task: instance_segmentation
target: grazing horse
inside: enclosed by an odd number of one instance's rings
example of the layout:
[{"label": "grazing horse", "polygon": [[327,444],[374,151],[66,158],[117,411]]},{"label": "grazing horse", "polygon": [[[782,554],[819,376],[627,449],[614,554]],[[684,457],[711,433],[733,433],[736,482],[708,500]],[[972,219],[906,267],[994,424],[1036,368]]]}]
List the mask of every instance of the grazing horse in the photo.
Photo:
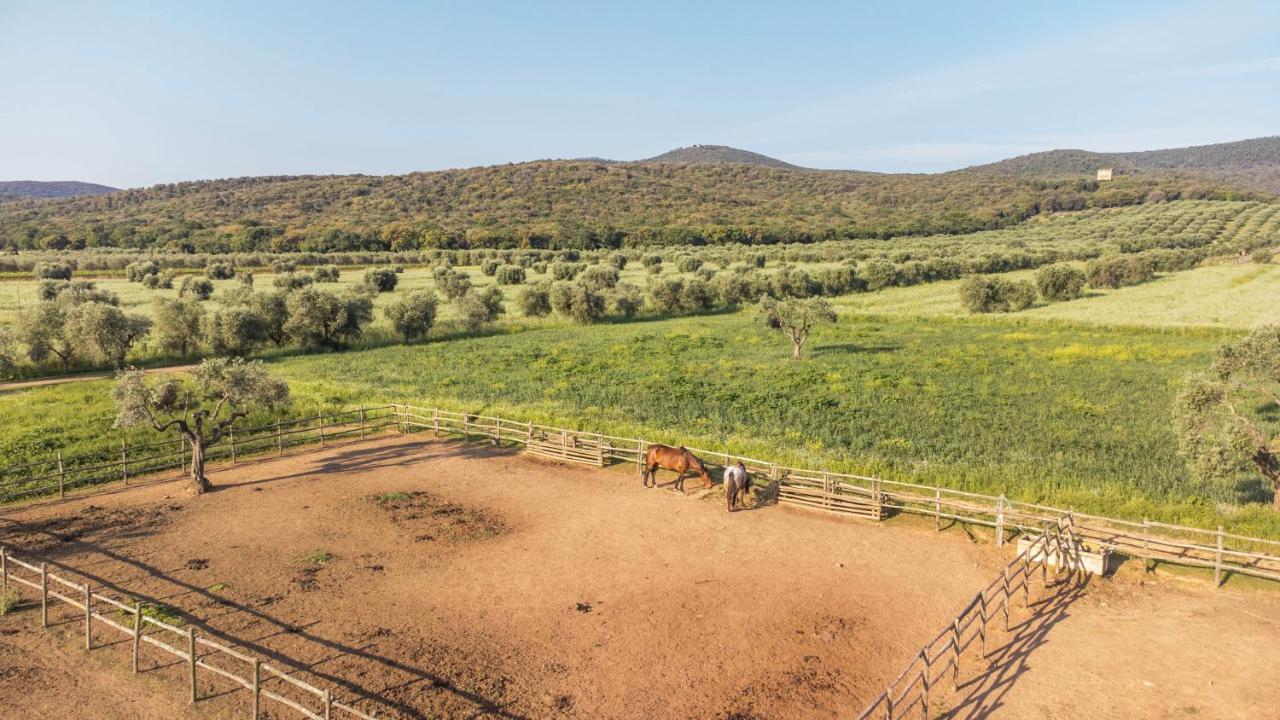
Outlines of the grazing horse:
[{"label": "grazing horse", "polygon": [[644,467],[642,475],[645,487],[649,487],[649,480],[653,479],[653,486],[657,487],[656,472],[659,468],[678,472],[674,484],[675,489],[683,492],[683,482],[685,473],[691,470],[701,477],[707,488],[711,488],[713,484],[709,473],[701,461],[683,446],[677,448],[656,443],[647,449]]},{"label": "grazing horse", "polygon": [[729,512],[734,512],[741,496],[744,505],[750,491],[751,479],[743,464],[740,460],[736,465],[730,466],[724,471],[724,484],[727,501],[727,508]]}]

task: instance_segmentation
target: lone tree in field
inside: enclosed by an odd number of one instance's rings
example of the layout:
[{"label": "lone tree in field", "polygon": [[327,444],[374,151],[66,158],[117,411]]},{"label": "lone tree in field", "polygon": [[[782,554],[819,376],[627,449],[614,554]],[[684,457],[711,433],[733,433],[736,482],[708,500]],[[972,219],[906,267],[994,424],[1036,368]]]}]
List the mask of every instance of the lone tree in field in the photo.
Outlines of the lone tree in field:
[{"label": "lone tree in field", "polygon": [[794,348],[793,358],[797,360],[801,359],[803,346],[811,330],[819,323],[834,323],[837,319],[837,315],[825,298],[818,297],[777,300],[771,297],[766,297],[760,301],[760,313],[768,327],[782,331],[792,340]]},{"label": "lone tree in field", "polygon": [[1265,478],[1274,492],[1273,507],[1280,512],[1280,430],[1275,419],[1280,415],[1280,325],[1258,327],[1245,338],[1219,347],[1211,376],[1194,375],[1178,398],[1177,417],[1182,453],[1199,475],[1207,480],[1233,483],[1251,469]]},{"label": "lone tree in field", "polygon": [[117,411],[115,426],[121,428],[149,425],[159,432],[167,432],[174,429],[191,444],[191,474],[196,495],[213,488],[205,474],[206,451],[220,442],[236,422],[256,407],[272,408],[289,402],[289,388],[285,382],[269,373],[260,361],[245,361],[241,359],[214,358],[203,361],[187,378],[167,377],[157,382],[149,382],[141,370],[132,369],[121,373],[113,390]]}]

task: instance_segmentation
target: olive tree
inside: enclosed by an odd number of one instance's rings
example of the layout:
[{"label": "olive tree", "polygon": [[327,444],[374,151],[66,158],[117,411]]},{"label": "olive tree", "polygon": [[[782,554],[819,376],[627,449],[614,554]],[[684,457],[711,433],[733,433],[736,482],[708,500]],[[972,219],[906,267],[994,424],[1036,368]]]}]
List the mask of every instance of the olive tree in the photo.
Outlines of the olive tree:
[{"label": "olive tree", "polygon": [[201,494],[213,488],[205,473],[206,450],[220,443],[237,421],[256,408],[273,408],[288,403],[289,389],[286,383],[268,372],[261,362],[237,359],[213,358],[204,361],[186,377],[170,375],[156,381],[149,381],[142,371],[134,369],[120,373],[113,391],[116,410],[115,426],[121,428],[149,425],[159,432],[177,431],[191,446],[190,472],[195,494]]},{"label": "olive tree", "polygon": [[384,310],[384,314],[396,331],[401,334],[406,343],[426,336],[434,324],[437,314],[438,296],[432,290],[418,290],[403,296]]},{"label": "olive tree", "polygon": [[494,321],[505,312],[502,304],[503,298],[501,291],[495,287],[491,287],[483,291],[470,291],[454,301],[455,310],[464,328],[469,331],[477,331],[486,324]]},{"label": "olive tree", "polygon": [[303,288],[289,294],[286,301],[288,317],[283,329],[305,347],[337,349],[360,336],[364,328],[372,319],[372,301],[367,297],[355,293],[342,296],[314,288]]},{"label": "olive tree", "polygon": [[214,286],[211,280],[202,277],[194,276],[187,276],[183,278],[179,288],[179,296],[185,298],[193,298],[199,301],[203,301],[209,299],[214,291]]},{"label": "olive tree", "polygon": [[39,303],[19,316],[17,329],[19,341],[27,348],[27,355],[34,363],[41,363],[52,356],[57,358],[64,371],[68,370],[72,361],[76,357],[77,345],[73,336],[67,332],[66,324],[68,307],[62,303],[50,301]]},{"label": "olive tree", "polygon": [[1274,419],[1280,411],[1280,324],[1256,328],[1245,338],[1220,346],[1210,375],[1193,375],[1177,399],[1176,416],[1182,454],[1194,471],[1205,480],[1234,483],[1250,471],[1262,476],[1273,490],[1273,507],[1280,512],[1280,433]]},{"label": "olive tree", "polygon": [[13,372],[17,366],[18,352],[16,334],[11,326],[4,324],[0,324],[0,377],[7,376]]},{"label": "olive tree", "polygon": [[125,314],[118,306],[96,301],[91,301],[72,306],[66,313],[64,331],[83,345],[87,355],[110,363],[115,369],[122,369],[129,349],[150,332],[152,320],[142,315]]},{"label": "olive tree", "polygon": [[759,306],[760,314],[766,325],[773,329],[780,330],[790,338],[793,344],[793,358],[797,360],[801,359],[803,346],[813,328],[820,323],[834,323],[837,319],[837,315],[825,298],[817,297],[779,300],[766,296],[761,301]]},{"label": "olive tree", "polygon": [[155,303],[154,315],[156,337],[163,349],[169,352],[178,354],[184,360],[201,342],[204,336],[206,312],[203,305],[196,298],[173,299],[159,298]]}]

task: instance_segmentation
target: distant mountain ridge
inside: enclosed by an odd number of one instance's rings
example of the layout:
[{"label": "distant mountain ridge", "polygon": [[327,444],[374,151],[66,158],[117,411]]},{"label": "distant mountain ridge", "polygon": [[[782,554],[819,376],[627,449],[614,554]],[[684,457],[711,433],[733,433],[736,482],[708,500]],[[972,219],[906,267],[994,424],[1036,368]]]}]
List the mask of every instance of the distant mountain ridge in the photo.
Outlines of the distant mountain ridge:
[{"label": "distant mountain ridge", "polygon": [[966,169],[970,171],[985,172],[1022,177],[1052,177],[1095,173],[1098,168],[1111,167],[1122,172],[1143,172],[1176,171],[1193,173],[1246,187],[1280,194],[1280,135],[1224,143],[1145,151],[1104,153],[1077,149],[1060,149],[1024,155]]},{"label": "distant mountain ridge", "polygon": [[742,164],[783,169],[800,170],[804,168],[758,153],[722,145],[693,145],[686,147],[678,148],[650,158],[643,159],[637,162],[644,163],[727,164]]},{"label": "distant mountain ridge", "polygon": [[75,181],[0,181],[0,199],[25,198],[56,198],[106,194],[119,191],[119,189],[99,184]]}]

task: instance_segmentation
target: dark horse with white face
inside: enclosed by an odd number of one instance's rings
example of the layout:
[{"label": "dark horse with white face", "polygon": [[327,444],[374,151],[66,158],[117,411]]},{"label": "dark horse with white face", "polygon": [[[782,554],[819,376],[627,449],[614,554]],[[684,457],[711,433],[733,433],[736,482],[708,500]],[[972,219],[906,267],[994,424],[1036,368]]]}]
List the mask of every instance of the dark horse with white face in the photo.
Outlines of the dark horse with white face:
[{"label": "dark horse with white face", "polygon": [[676,490],[683,491],[683,482],[685,474],[691,471],[700,476],[705,484],[706,488],[711,488],[713,484],[709,473],[701,461],[684,447],[674,447],[658,444],[654,444],[647,449],[643,472],[644,487],[649,487],[649,481],[653,479],[653,485],[657,487],[656,472],[659,468],[678,472],[674,485]]}]

